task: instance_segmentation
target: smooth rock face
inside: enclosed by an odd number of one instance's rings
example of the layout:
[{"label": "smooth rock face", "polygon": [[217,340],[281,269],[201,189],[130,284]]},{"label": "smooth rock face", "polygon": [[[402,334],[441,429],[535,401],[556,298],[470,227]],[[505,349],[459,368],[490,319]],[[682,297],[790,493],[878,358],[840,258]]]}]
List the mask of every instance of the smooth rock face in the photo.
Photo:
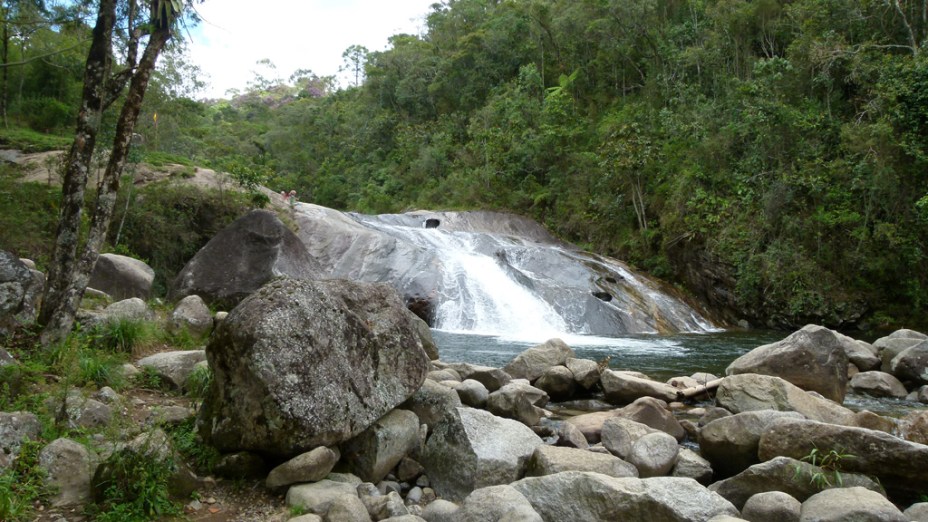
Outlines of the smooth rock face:
[{"label": "smooth rock face", "polygon": [[538,476],[549,475],[566,471],[589,471],[615,477],[639,477],[638,471],[635,466],[612,455],[597,453],[581,449],[541,445],[536,448],[528,466],[527,476]]},{"label": "smooth rock face", "polygon": [[800,518],[801,503],[790,495],[779,491],[772,491],[753,495],[746,501],[741,515],[752,522],[798,522]]},{"label": "smooth rock face", "polygon": [[669,409],[667,402],[651,397],[643,397],[614,412],[619,416],[642,423],[650,427],[669,434],[681,442],[685,435],[684,429]]},{"label": "smooth rock face", "polygon": [[891,337],[877,340],[874,345],[880,349],[881,365],[880,370],[888,373],[892,373],[891,363],[894,358],[907,349],[921,343],[923,339],[917,338],[897,337],[899,338]]},{"label": "smooth rock face", "polygon": [[290,487],[286,495],[286,502],[288,506],[294,507],[298,506],[312,513],[324,515],[336,500],[343,495],[357,495],[355,486],[347,483],[336,482],[329,480],[322,480],[314,483],[302,484]]},{"label": "smooth rock face", "polygon": [[86,447],[69,439],[59,438],[49,444],[42,449],[39,455],[39,464],[47,473],[46,484],[52,487],[56,492],[51,499],[52,506],[60,506],[84,503],[92,497],[91,481],[97,459]]},{"label": "smooth rock face", "polygon": [[524,495],[544,520],[558,521],[635,520],[654,522],[672,521],[676,522],[705,521],[717,515],[737,515],[735,508],[727,501],[690,479],[666,477],[646,479],[609,477],[598,473],[568,471],[552,475],[526,478],[512,484],[515,489]]},{"label": "smooth rock face", "polygon": [[575,354],[571,348],[559,338],[551,339],[540,345],[528,349],[519,354],[502,369],[514,378],[523,378],[532,381],[542,376],[548,368],[565,364],[568,358],[574,358]]},{"label": "smooth rock face", "polygon": [[584,436],[589,444],[595,444],[601,441],[604,424],[607,420],[617,416],[615,409],[610,411],[598,411],[579,415],[569,418],[565,421],[578,429]]},{"label": "smooth rock face", "polygon": [[[369,522],[371,519],[366,507],[357,495],[346,494],[335,499],[331,504],[325,515],[325,522]],[[287,522],[293,522],[293,518]]]},{"label": "smooth rock face", "polygon": [[698,453],[686,448],[680,448],[677,457],[676,462],[670,476],[694,479],[701,484],[708,485],[713,478],[714,474],[710,462],[702,457]]},{"label": "smooth rock face", "polygon": [[516,421],[497,417],[485,411],[461,407],[455,413],[436,425],[420,460],[436,491],[440,496],[453,500],[461,500],[474,490],[487,486],[512,483],[523,475],[528,461],[537,446],[544,443],[531,429]]},{"label": "smooth rock face", "polygon": [[456,514],[456,521],[461,522],[478,522],[503,520],[517,522],[542,522],[542,518],[534,510],[532,506],[524,496],[509,485],[499,485],[477,489],[465,498],[460,509]]},{"label": "smooth rock face", "polygon": [[851,424],[855,421],[853,412],[832,401],[807,393],[798,387],[778,377],[755,374],[741,374],[724,378],[717,391],[716,400],[718,405],[734,413],[762,410],[795,411],[810,419],[837,424]]},{"label": "smooth rock face", "polygon": [[543,414],[539,407],[546,405],[549,399],[547,394],[542,390],[527,384],[523,381],[514,381],[489,394],[487,401],[487,410],[496,415],[517,420],[529,426],[536,425]]},{"label": "smooth rock face", "polygon": [[863,522],[903,522],[907,520],[899,510],[891,502],[881,495],[861,487],[842,488],[828,489],[814,495],[802,503],[800,520],[804,522],[842,522],[846,521]]},{"label": "smooth rock face", "polygon": [[645,435],[639,439],[633,444],[628,456],[628,462],[637,468],[640,476],[644,478],[661,476],[669,473],[676,462],[678,446],[675,438],[663,432],[658,432]]},{"label": "smooth rock face", "polygon": [[[777,457],[753,466],[733,477],[710,484],[709,489],[719,494],[728,500],[737,508],[741,509],[750,497],[759,493],[774,491],[782,491],[802,502],[821,490],[810,478],[825,473],[820,467],[788,457]],[[861,486],[874,491],[881,491],[880,485],[865,476],[853,473],[842,473],[842,481],[845,487]],[[834,484],[833,475],[829,480]]]},{"label": "smooth rock face", "polygon": [[613,417],[608,419],[602,424],[601,439],[602,444],[610,453],[624,459],[628,457],[632,447],[636,441],[645,435],[659,431],[639,422],[623,417]]},{"label": "smooth rock face", "polygon": [[332,470],[339,459],[340,455],[338,451],[325,447],[319,447],[291,459],[274,468],[268,475],[266,481],[266,487],[272,490],[300,482],[314,482],[324,479]]},{"label": "smooth rock face", "polygon": [[599,382],[601,371],[597,362],[595,361],[584,359],[568,358],[565,364],[567,368],[571,371],[574,376],[575,380],[579,386],[586,390],[590,390]]},{"label": "smooth rock face", "polygon": [[565,366],[552,366],[545,371],[535,382],[535,386],[543,390],[555,401],[561,401],[569,399],[573,397],[577,385],[572,372]]},{"label": "smooth rock face", "polygon": [[903,514],[905,520],[917,522],[928,522],[928,502],[918,502],[920,503],[913,504],[906,509]]},{"label": "smooth rock face", "polygon": [[876,397],[892,397],[899,398],[907,396],[907,392],[904,386],[897,378],[890,374],[878,371],[865,371],[854,375],[850,382],[850,385],[854,392],[868,395]]},{"label": "smooth rock face", "polygon": [[204,350],[190,350],[184,351],[161,352],[141,359],[137,362],[138,366],[144,368],[148,367],[156,371],[163,381],[176,389],[184,389],[188,379],[197,364],[206,360],[206,354]]},{"label": "smooth rock face", "polygon": [[103,292],[118,300],[128,299],[135,297],[145,300],[151,297],[151,289],[155,274],[154,270],[145,262],[130,257],[107,253],[99,256],[89,282],[87,286]]},{"label": "smooth rock face", "polygon": [[676,400],[677,390],[668,384],[650,380],[611,370],[604,370],[600,378],[607,401],[614,404],[629,404],[642,397],[651,397],[667,401]]},{"label": "smooth rock face", "polygon": [[468,363],[451,363],[446,365],[457,372],[460,376],[462,380],[471,379],[478,381],[486,387],[489,392],[493,392],[498,390],[510,382],[512,379],[510,375],[501,369],[485,366],[476,365]]},{"label": "smooth rock face", "polygon": [[465,379],[455,389],[463,405],[477,408],[481,408],[485,406],[488,400],[489,392],[486,387],[478,381],[471,379]]},{"label": "smooth rock face", "polygon": [[848,377],[847,373],[848,357],[839,340],[833,331],[817,325],[808,325],[781,341],[756,348],[732,362],[726,370],[726,375],[734,375],[750,373],[768,375],[779,377],[805,390],[815,391],[839,404],[843,402],[846,391]]},{"label": "smooth rock face", "polygon": [[919,495],[921,491],[928,491],[928,476],[924,471],[928,466],[928,446],[907,441],[883,432],[861,428],[840,426],[805,420],[784,420],[772,426],[762,435],[758,451],[759,457],[764,461],[780,455],[800,459],[816,447],[820,450],[840,449],[842,453],[854,456],[840,460],[843,471],[862,473],[876,477],[891,495],[902,498]]},{"label": "smooth rock face", "polygon": [[190,295],[180,300],[175,307],[172,313],[170,326],[173,332],[178,332],[185,330],[195,336],[204,336],[209,334],[213,327],[213,319],[212,314],[204,301],[198,295]]},{"label": "smooth rock face", "polygon": [[221,231],[202,248],[177,275],[172,284],[169,298],[176,300],[196,293],[208,303],[226,307],[232,307],[275,277],[284,276],[300,279],[311,279],[320,273],[318,263],[308,253],[302,241],[280,221],[274,213],[266,210],[253,210]]},{"label": "smooth rock face", "polygon": [[718,419],[707,424],[700,430],[699,436],[700,452],[710,462],[718,478],[726,478],[741,472],[751,466],[760,462],[757,452],[761,436],[774,421],[783,418],[803,418],[800,414],[793,412],[783,412],[771,410],[761,410],[741,413]]},{"label": "smooth rock face", "polygon": [[430,367],[411,316],[390,286],[339,281],[311,281],[280,279],[267,285],[237,306],[211,337],[206,353],[214,376],[197,421],[202,437],[223,452],[246,450],[288,457],[321,445],[335,445],[358,434],[418,390]]},{"label": "smooth rock face", "polygon": [[850,362],[856,366],[861,371],[868,371],[879,370],[882,363],[877,349],[872,345],[863,341],[855,340],[841,334],[835,333],[841,341]]},{"label": "smooth rock face", "polygon": [[415,413],[406,410],[394,409],[382,417],[358,435],[342,444],[342,454],[352,472],[366,482],[376,483],[383,479],[401,460],[419,445],[419,420]]},{"label": "smooth rock face", "polygon": [[35,317],[36,307],[44,286],[44,277],[38,278],[19,258],[4,250],[0,250],[0,335],[6,334],[9,329],[18,324],[30,323]]}]

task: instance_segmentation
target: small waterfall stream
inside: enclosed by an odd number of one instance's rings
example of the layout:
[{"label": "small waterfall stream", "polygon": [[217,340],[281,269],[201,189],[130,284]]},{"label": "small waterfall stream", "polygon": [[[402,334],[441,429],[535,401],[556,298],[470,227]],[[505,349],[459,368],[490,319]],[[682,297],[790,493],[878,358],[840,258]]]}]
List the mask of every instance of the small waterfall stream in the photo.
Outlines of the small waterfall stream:
[{"label": "small waterfall stream", "polygon": [[630,333],[689,332],[718,331],[715,327],[695,310],[678,299],[660,290],[658,284],[634,273],[618,261],[588,254],[561,244],[541,242],[502,234],[443,229],[438,219],[432,219],[426,229],[425,219],[414,219],[407,215],[368,216],[350,215],[363,226],[393,238],[434,259],[423,265],[422,271],[438,271],[433,303],[432,327],[442,330],[541,342],[551,337],[612,336]]}]

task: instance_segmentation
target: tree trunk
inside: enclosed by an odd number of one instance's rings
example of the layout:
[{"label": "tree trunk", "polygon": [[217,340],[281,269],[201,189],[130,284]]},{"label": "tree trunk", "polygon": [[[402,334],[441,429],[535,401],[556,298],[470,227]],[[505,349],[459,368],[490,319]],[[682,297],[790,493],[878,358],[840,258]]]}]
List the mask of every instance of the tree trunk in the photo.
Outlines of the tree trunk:
[{"label": "tree trunk", "polygon": [[[75,300],[64,298],[76,264],[82,210],[85,190],[104,106],[104,88],[111,64],[110,49],[116,14],[116,0],[101,0],[97,19],[85,68],[82,101],[77,120],[75,137],[66,159],[62,191],[61,208],[52,259],[49,267],[48,280],[38,321],[43,326],[42,341],[46,343],[63,338],[68,332],[73,321],[73,310],[67,314],[64,309],[67,303]],[[71,318],[63,323],[58,320],[68,314]]]},{"label": "tree trunk", "polygon": [[81,258],[67,280],[60,303],[42,335],[43,342],[62,339],[73,327],[74,317],[93,271],[112,219],[120,181],[131,144],[131,140],[147,88],[158,57],[171,36],[170,26],[165,26],[155,30],[150,36],[141,60],[131,78],[129,90],[118,121],[113,146],[107,166],[99,185],[90,229]]}]

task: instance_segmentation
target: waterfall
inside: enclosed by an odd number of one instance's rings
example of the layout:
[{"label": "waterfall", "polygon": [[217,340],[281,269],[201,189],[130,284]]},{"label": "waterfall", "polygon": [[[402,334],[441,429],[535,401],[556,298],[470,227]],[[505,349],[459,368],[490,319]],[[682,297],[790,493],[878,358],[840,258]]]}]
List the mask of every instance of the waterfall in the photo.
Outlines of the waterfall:
[{"label": "waterfall", "polygon": [[[541,341],[556,336],[615,336],[629,333],[700,332],[715,330],[712,324],[691,307],[662,290],[659,284],[638,275],[616,260],[588,254],[555,241],[541,241],[504,234],[465,230],[468,226],[446,227],[442,219],[425,217],[432,214],[413,213],[381,216],[350,215],[363,228],[391,238],[395,243],[381,255],[403,260],[410,269],[401,275],[402,279],[435,281],[433,292],[429,296],[432,313],[432,326],[441,330]],[[396,274],[398,261],[383,261]],[[460,224],[464,213],[447,213]],[[413,256],[422,256],[429,261],[407,261]],[[404,282],[391,281],[403,291]]]}]

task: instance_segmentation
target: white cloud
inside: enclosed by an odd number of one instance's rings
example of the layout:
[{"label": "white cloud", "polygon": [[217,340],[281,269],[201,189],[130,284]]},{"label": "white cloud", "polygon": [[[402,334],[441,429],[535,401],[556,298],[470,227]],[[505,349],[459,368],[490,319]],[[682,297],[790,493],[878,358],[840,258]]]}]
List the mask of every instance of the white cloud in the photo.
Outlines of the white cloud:
[{"label": "white cloud", "polygon": [[260,3],[243,0],[208,0],[196,8],[204,21],[190,33],[190,58],[207,76],[208,87],[204,95],[210,97],[221,97],[230,88],[243,89],[254,76],[257,60],[268,59],[275,65],[280,78],[287,79],[296,69],[308,69],[321,76],[337,74],[343,60],[341,56],[345,49],[354,44],[362,45],[373,51],[385,50],[389,36],[401,33],[419,34],[425,31],[425,18],[435,0],[266,0]]}]

